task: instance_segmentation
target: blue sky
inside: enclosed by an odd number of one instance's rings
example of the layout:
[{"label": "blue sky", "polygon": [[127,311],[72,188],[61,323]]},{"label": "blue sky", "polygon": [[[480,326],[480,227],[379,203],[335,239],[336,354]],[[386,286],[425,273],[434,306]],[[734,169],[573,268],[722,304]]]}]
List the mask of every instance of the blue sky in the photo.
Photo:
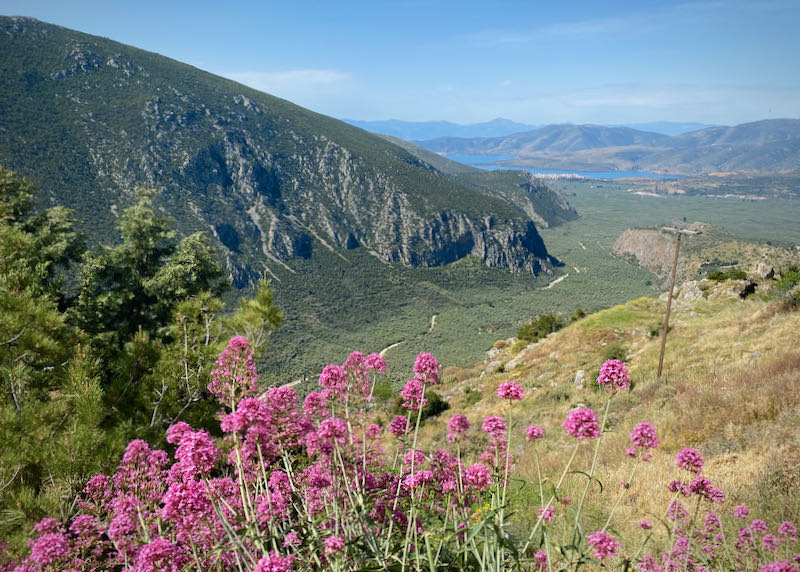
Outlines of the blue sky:
[{"label": "blue sky", "polygon": [[0,0],[0,14],[29,16],[153,51],[235,80],[330,116],[365,120],[400,119],[411,121],[444,120],[467,124],[501,117],[532,124],[561,123],[630,123],[661,120],[730,124],[769,118],[800,116],[800,0],[670,2],[653,0],[507,1],[440,0],[243,2],[144,0],[130,1]]}]

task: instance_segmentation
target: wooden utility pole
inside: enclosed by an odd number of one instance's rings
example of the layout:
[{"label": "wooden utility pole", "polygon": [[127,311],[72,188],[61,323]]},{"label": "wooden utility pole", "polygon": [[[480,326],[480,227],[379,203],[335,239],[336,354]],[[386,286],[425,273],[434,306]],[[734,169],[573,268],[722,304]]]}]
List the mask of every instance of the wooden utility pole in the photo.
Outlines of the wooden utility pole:
[{"label": "wooden utility pole", "polygon": [[662,335],[661,346],[657,375],[657,382],[661,381],[662,370],[669,324],[669,320],[671,308],[671,304],[675,282],[681,237],[683,234],[692,235],[702,234],[702,231],[694,231],[683,229],[679,229],[672,227],[663,227],[663,230],[676,233],[676,240],[675,251],[671,273],[670,282],[667,300],[667,304]]}]

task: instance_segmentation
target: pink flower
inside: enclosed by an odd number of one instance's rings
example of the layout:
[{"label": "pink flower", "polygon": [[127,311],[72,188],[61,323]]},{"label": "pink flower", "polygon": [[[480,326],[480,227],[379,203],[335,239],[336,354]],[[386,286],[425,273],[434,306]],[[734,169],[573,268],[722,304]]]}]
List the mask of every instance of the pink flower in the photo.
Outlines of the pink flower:
[{"label": "pink flower", "polygon": [[796,542],[797,531],[795,527],[791,521],[785,521],[780,524],[778,528],[778,533],[786,538],[792,542]]},{"label": "pink flower", "polygon": [[311,392],[305,398],[303,406],[303,410],[306,416],[310,417],[314,417],[320,414],[324,409],[326,405],[326,397],[320,392]]},{"label": "pink flower", "polygon": [[227,433],[240,432],[245,432],[252,426],[256,425],[267,426],[271,425],[272,419],[271,413],[264,403],[260,399],[254,398],[245,398],[240,401],[236,407],[235,411],[225,416],[220,423],[221,430]]},{"label": "pink flower", "polygon": [[692,493],[702,497],[708,498],[709,492],[713,488],[710,480],[702,476],[698,476],[691,481],[689,485],[689,491]]},{"label": "pink flower", "polygon": [[184,565],[190,560],[183,549],[164,538],[157,538],[141,547],[137,553],[133,569],[139,572],[160,572],[164,571],[173,572],[177,572],[183,569]]},{"label": "pink flower", "polygon": [[425,469],[406,476],[403,480],[403,487],[409,490],[418,488],[431,482],[434,478],[433,472],[431,470]]},{"label": "pink flower", "polygon": [[648,530],[652,529],[652,524],[650,521],[642,520],[639,524],[640,528],[644,530]]},{"label": "pink flower", "polygon": [[365,431],[366,438],[370,440],[375,440],[379,438],[383,431],[382,427],[378,425],[373,423],[368,426]]},{"label": "pink flower", "polygon": [[599,422],[594,411],[588,408],[578,408],[570,411],[562,425],[570,435],[580,440],[598,438],[600,434]]},{"label": "pink flower", "polygon": [[656,429],[652,423],[648,422],[643,422],[635,426],[630,435],[630,438],[634,446],[644,449],[652,448],[656,448],[660,442],[656,435]]},{"label": "pink flower", "polygon": [[404,456],[404,464],[409,467],[413,465],[417,469],[426,463],[427,459],[423,451],[411,449]]},{"label": "pink flower", "polygon": [[230,407],[245,397],[251,396],[257,393],[256,383],[257,373],[254,361],[254,354],[250,347],[247,339],[241,336],[235,336],[230,341],[228,345],[215,362],[215,368],[211,373],[211,381],[208,386],[208,390],[217,397],[221,403]]},{"label": "pink flower", "polygon": [[96,516],[87,514],[83,514],[76,517],[70,525],[69,529],[71,533],[78,537],[89,537],[97,532],[98,524]]},{"label": "pink flower", "polygon": [[283,547],[296,547],[301,545],[301,541],[298,535],[295,531],[290,531],[292,532],[287,533],[284,539]]},{"label": "pink flower", "polygon": [[657,563],[653,555],[648,553],[641,558],[638,563],[638,568],[639,572],[663,572],[663,570]]},{"label": "pink flower", "polygon": [[324,551],[325,555],[329,556],[337,552],[342,550],[344,547],[344,541],[340,536],[336,535],[332,535],[324,539]]},{"label": "pink flower", "polygon": [[69,544],[67,538],[61,532],[53,532],[44,534],[31,543],[31,559],[42,569],[49,567],[56,568],[55,562],[64,557],[69,553]]},{"label": "pink flower", "polygon": [[630,385],[627,368],[624,363],[616,359],[612,359],[606,361],[601,367],[597,380],[598,384],[606,389],[606,391],[615,394],[620,390],[627,389]]},{"label": "pink flower", "polygon": [[696,449],[690,448],[683,448],[676,456],[675,465],[680,468],[684,469],[695,474],[700,474],[704,463],[701,454]]},{"label": "pink flower", "polygon": [[712,502],[718,503],[722,503],[725,501],[725,497],[724,492],[720,489],[716,487],[712,487],[708,492],[708,499]]},{"label": "pink flower", "polygon": [[209,472],[215,465],[219,457],[219,452],[215,444],[206,431],[202,430],[194,432],[188,424],[184,424],[188,430],[182,427],[177,431],[172,431],[177,425],[170,428],[167,438],[168,442],[179,444],[175,452],[175,458],[179,461],[170,469],[170,475],[173,480],[180,479],[192,478],[199,474]]},{"label": "pink flower", "polygon": [[198,521],[205,520],[212,511],[212,504],[210,500],[204,483],[193,479],[173,482],[163,497],[163,506],[160,511],[162,519],[175,521],[181,526],[189,527]]},{"label": "pink flower", "polygon": [[734,516],[741,519],[748,519],[750,512],[746,505],[738,505],[734,510]]},{"label": "pink flower", "polygon": [[466,469],[464,474],[466,482],[475,489],[482,491],[486,489],[492,482],[491,470],[483,464],[476,463]]},{"label": "pink flower", "polygon": [[96,475],[89,480],[82,492],[96,502],[100,502],[103,500],[107,500],[111,495],[111,480],[108,476],[102,475]]},{"label": "pink flower", "polygon": [[346,387],[346,370],[341,366],[333,364],[329,364],[324,367],[319,379],[319,385],[336,393],[344,391]]},{"label": "pink flower", "polygon": [[327,443],[336,443],[339,445],[344,445],[349,435],[347,424],[344,420],[332,417],[322,421],[316,435],[323,441]]},{"label": "pink flower", "polygon": [[497,396],[502,399],[517,400],[521,400],[524,395],[523,388],[513,381],[511,382],[506,382],[499,385],[497,392]]},{"label": "pink flower", "polygon": [[614,536],[604,531],[598,531],[588,536],[587,539],[589,543],[594,549],[594,556],[599,560],[615,556],[616,550],[620,548],[620,544]]},{"label": "pink flower", "polygon": [[751,522],[750,529],[754,532],[764,534],[768,532],[768,527],[765,521],[760,519],[756,519]]},{"label": "pink flower", "polygon": [[765,534],[762,539],[762,548],[766,551],[774,552],[778,550],[778,540],[774,535],[770,534]]},{"label": "pink flower", "polygon": [[543,429],[539,427],[535,426],[529,426],[526,430],[526,441],[530,442],[530,441],[539,439],[543,437]]},{"label": "pink flower", "polygon": [[387,366],[385,359],[377,353],[373,353],[366,356],[364,362],[367,369],[372,369],[380,373],[385,373]]},{"label": "pink flower", "polygon": [[62,530],[61,524],[55,519],[50,517],[46,517],[41,519],[38,523],[34,525],[34,529],[41,535],[51,533],[61,532]]},{"label": "pink flower", "polygon": [[424,385],[434,385],[440,383],[438,375],[440,367],[439,363],[433,355],[429,353],[420,353],[416,358],[414,366],[415,377]]},{"label": "pink flower", "polygon": [[503,439],[507,431],[506,424],[503,418],[498,416],[489,416],[483,419],[482,431],[490,435],[496,439]]},{"label": "pink flower", "polygon": [[416,377],[407,382],[401,392],[401,395],[404,399],[402,406],[407,409],[414,411],[421,409],[427,404],[428,400],[424,396],[424,386],[420,380]]},{"label": "pink flower", "polygon": [[467,417],[461,414],[454,414],[448,422],[447,427],[448,431],[447,438],[450,443],[463,439],[464,434],[469,429],[470,425],[467,419]]},{"label": "pink flower", "polygon": [[405,416],[398,415],[393,418],[390,424],[388,430],[391,434],[398,438],[407,434],[410,430],[410,425],[408,420]]},{"label": "pink flower", "polygon": [[[796,567],[788,560],[784,560],[784,561],[769,563],[760,568],[759,572],[800,572],[800,568]],[[798,561],[797,557],[795,557],[795,561]]]},{"label": "pink flower", "polygon": [[281,557],[279,553],[274,551],[270,551],[267,556],[262,557],[256,564],[256,565],[252,572],[291,572],[294,556],[290,555],[286,557]]},{"label": "pink flower", "polygon": [[542,520],[546,522],[550,522],[554,516],[554,509],[552,505],[547,506],[539,509],[538,514],[538,519]]},{"label": "pink flower", "polygon": [[534,572],[543,572],[548,569],[548,560],[547,553],[543,551],[537,551],[534,556],[535,561]]}]

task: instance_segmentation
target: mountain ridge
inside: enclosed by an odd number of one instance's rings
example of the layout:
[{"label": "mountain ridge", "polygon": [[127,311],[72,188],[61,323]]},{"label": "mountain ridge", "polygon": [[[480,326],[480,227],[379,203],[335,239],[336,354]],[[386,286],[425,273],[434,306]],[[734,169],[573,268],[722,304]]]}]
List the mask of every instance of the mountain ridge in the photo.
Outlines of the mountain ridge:
[{"label": "mountain ridge", "polygon": [[729,127],[717,126],[673,136],[637,130],[626,127],[608,127],[597,125],[554,125],[504,137],[467,139],[443,138],[415,143],[431,151],[448,155],[498,155],[515,157],[497,164],[546,168],[576,168],[582,170],[637,170],[691,175],[715,172],[772,172],[800,169],[800,119],[767,119]]},{"label": "mountain ridge", "polygon": [[308,257],[315,248],[343,250],[361,247],[383,261],[415,265],[439,265],[473,254],[488,265],[535,273],[546,270],[551,261],[532,220],[520,207],[440,175],[434,167],[385,139],[171,59],[108,40],[25,18],[0,17],[0,162],[30,177],[47,193],[47,202],[69,206],[88,222],[83,227],[93,239],[109,236],[115,214],[130,202],[137,184],[157,188],[157,207],[174,217],[180,234],[201,230],[213,236],[238,287],[248,284],[272,265],[285,266],[292,257]]},{"label": "mountain ridge", "polygon": [[[479,137],[501,137],[545,127],[545,125],[533,125],[518,122],[504,118],[497,118],[484,122],[463,124],[446,121],[407,121],[394,119],[384,120],[360,120],[343,118],[342,121],[369,131],[391,136],[410,141],[421,141],[444,137],[474,138]],[[626,124],[608,124],[604,127],[624,127],[666,135],[678,135],[714,126],[716,125],[694,122],[654,121],[653,122]]]}]

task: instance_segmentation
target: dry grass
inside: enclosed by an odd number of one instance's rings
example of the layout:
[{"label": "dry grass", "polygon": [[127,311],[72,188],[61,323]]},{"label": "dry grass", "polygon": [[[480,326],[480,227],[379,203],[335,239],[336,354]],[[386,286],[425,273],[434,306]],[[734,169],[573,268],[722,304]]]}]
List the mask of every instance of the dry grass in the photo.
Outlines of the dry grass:
[{"label": "dry grass", "polygon": [[[621,490],[619,483],[629,478],[632,460],[624,456],[633,425],[650,420],[657,426],[662,444],[651,463],[643,463],[614,518],[613,527],[624,537],[642,537],[634,533],[641,519],[656,521],[672,498],[665,486],[677,476],[673,454],[687,445],[700,449],[706,461],[705,474],[726,493],[728,508],[746,502],[755,513],[767,519],[800,519],[800,370],[800,313],[780,311],[779,306],[755,298],[742,301],[734,296],[722,296],[712,300],[674,302],[663,380],[655,381],[661,339],[649,336],[649,328],[661,318],[665,302],[642,298],[590,316],[518,352],[520,345],[504,347],[494,359],[506,364],[504,373],[464,369],[449,375],[441,393],[451,401],[451,410],[425,427],[423,442],[443,446],[446,421],[453,412],[465,412],[477,433],[486,415],[502,415],[512,420],[512,449],[515,455],[515,474],[522,480],[537,481],[533,445],[524,443],[524,427],[534,424],[545,428],[545,438],[535,444],[544,475],[556,480],[575,443],[560,426],[568,410],[576,406],[589,406],[601,413],[607,396],[591,387],[607,346],[620,343],[626,350],[634,391],[614,397],[608,432],[604,435],[596,478],[605,486],[590,489],[588,515],[602,521]],[[499,383],[515,379],[527,392],[524,400],[509,407],[494,395]],[[517,493],[524,507],[516,513],[521,527],[539,507],[538,493],[523,485]],[[577,474],[567,477],[565,494],[578,496],[586,478]],[[591,463],[591,445],[584,445],[574,468],[587,471]],[[480,400],[467,408],[463,395],[466,386],[480,393]],[[584,388],[576,388],[573,382],[577,370],[585,370]],[[479,452],[478,442],[471,452]]]}]

